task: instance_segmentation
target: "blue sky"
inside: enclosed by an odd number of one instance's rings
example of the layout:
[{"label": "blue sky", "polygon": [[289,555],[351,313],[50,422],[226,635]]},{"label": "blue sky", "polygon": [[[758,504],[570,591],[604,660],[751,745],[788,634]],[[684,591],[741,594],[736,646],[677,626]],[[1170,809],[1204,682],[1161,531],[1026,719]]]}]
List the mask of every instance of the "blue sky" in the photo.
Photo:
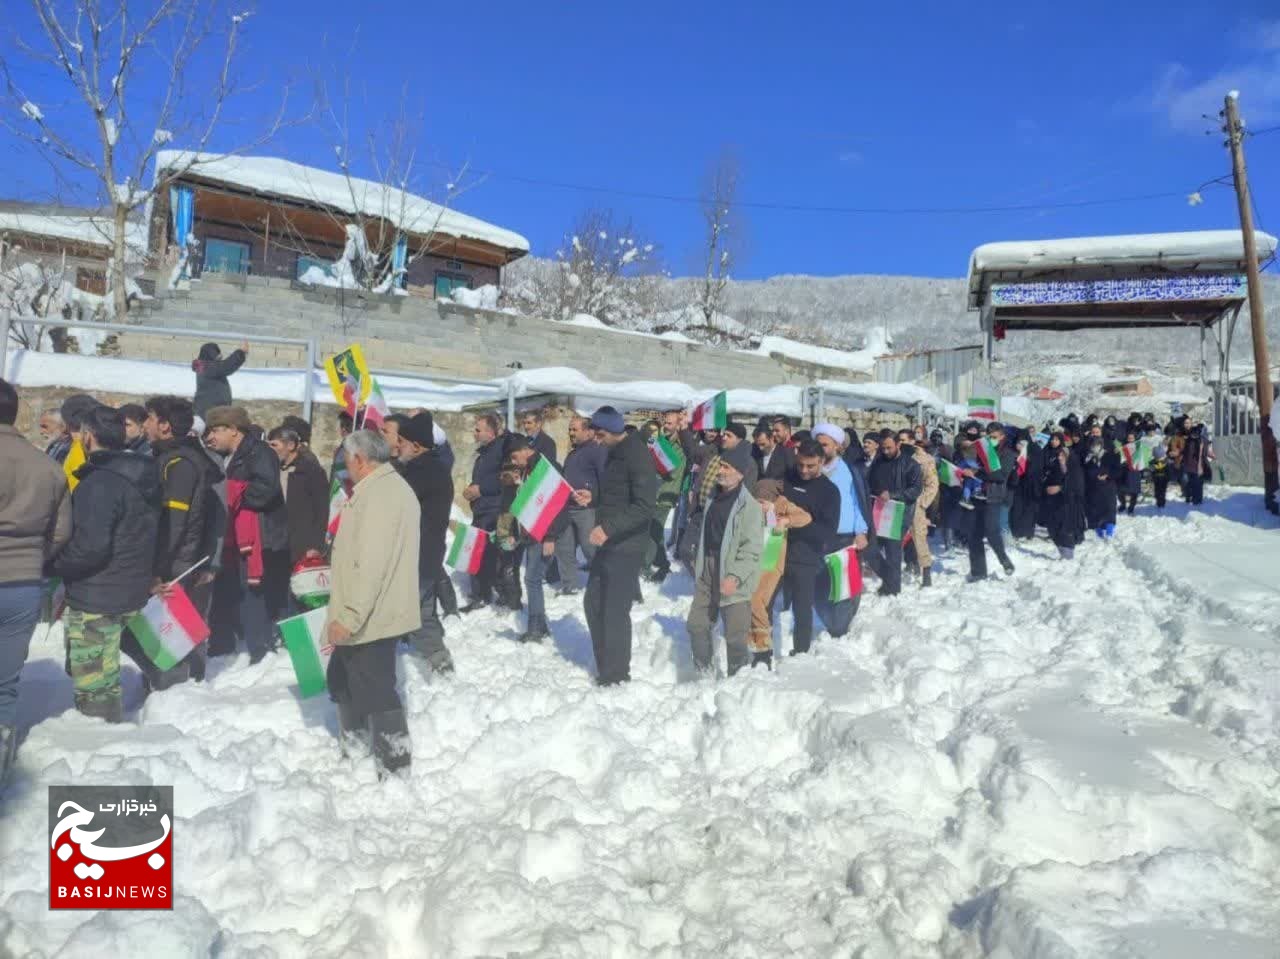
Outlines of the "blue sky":
[{"label": "blue sky", "polygon": [[[1230,227],[1237,223],[1232,193],[1215,186],[1194,209],[1182,196],[1230,169],[1220,136],[1205,135],[1227,89],[1240,88],[1245,116],[1254,129],[1280,125],[1280,11],[1264,0],[1233,3],[1230,16],[1195,2],[1156,2],[811,4],[740,3],[548,4],[492,2],[476,7],[271,0],[249,22],[242,73],[257,85],[234,106],[233,118],[250,124],[271,109],[283,81],[292,77],[305,99],[316,70],[340,84],[350,73],[354,137],[396,115],[404,88],[410,115],[421,116],[419,152],[444,166],[469,161],[472,171],[489,173],[457,203],[461,209],[525,233],[539,255],[553,252],[576,215],[589,205],[611,208],[659,245],[672,274],[692,273],[701,230],[698,207],[651,196],[695,196],[707,167],[726,146],[740,158],[743,200],[764,206],[891,208],[1032,207],[1018,212],[875,215],[748,208],[741,275],[879,273],[962,276],[971,247],[990,240]],[[1280,130],[1248,142],[1260,225],[1280,230]],[[35,197],[50,190],[50,175],[0,129],[0,193]],[[288,130],[265,151],[320,165],[332,165],[332,135],[310,126]],[[23,80],[43,104],[58,102],[57,80],[33,70]],[[1068,208],[1053,206],[1165,192],[1172,198]],[[29,13],[19,12],[15,29],[30,37]],[[555,183],[606,188],[609,193],[565,188]],[[239,142],[233,127],[220,147]]]}]

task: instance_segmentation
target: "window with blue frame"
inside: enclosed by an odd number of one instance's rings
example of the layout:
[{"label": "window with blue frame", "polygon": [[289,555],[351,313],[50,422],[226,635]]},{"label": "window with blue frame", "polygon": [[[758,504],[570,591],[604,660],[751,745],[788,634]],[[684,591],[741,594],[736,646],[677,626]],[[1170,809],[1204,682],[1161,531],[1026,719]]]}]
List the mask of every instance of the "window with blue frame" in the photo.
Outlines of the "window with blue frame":
[{"label": "window with blue frame", "polygon": [[327,260],[311,256],[299,255],[297,259],[296,272],[296,278],[301,280],[308,270],[312,268],[318,269],[327,276],[332,276],[332,262]]},{"label": "window with blue frame", "polygon": [[212,273],[247,274],[250,270],[250,246],[246,243],[209,237],[204,240],[204,271]]},{"label": "window with blue frame", "polygon": [[460,288],[471,289],[471,278],[465,275],[437,272],[435,276],[435,298],[449,298],[453,291]]}]

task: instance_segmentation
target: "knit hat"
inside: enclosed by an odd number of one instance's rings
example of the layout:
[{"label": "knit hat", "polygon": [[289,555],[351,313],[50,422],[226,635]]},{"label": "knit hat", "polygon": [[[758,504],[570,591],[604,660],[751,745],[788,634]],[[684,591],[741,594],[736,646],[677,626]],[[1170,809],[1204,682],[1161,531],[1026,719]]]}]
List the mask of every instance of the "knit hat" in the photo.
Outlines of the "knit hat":
[{"label": "knit hat", "polygon": [[400,425],[400,435],[402,439],[416,444],[430,450],[435,445],[434,434],[434,422],[431,412],[424,411],[410,417]]},{"label": "knit hat", "polygon": [[752,448],[747,444],[741,443],[731,449],[722,450],[719,455],[720,461],[729,465],[739,472],[745,475],[748,471],[752,462]]},{"label": "knit hat", "polygon": [[814,438],[825,436],[833,440],[838,445],[843,445],[846,441],[846,435],[843,429],[836,425],[828,422],[824,422],[814,427],[812,433]]},{"label": "knit hat", "polygon": [[611,406],[601,406],[592,416],[590,422],[591,428],[603,431],[612,434],[621,434],[625,432],[626,428],[625,420],[621,413]]},{"label": "knit hat", "polygon": [[233,428],[245,433],[249,431],[251,423],[247,412],[243,407],[235,406],[217,406],[208,410],[206,414],[206,424],[208,429],[223,427]]}]

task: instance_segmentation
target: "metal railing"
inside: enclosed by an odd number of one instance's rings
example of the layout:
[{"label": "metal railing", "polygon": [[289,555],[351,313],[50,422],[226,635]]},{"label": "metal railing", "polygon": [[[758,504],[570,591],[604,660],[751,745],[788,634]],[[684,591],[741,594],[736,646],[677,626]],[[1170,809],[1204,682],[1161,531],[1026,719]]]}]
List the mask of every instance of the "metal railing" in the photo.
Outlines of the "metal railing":
[{"label": "metal railing", "polygon": [[[315,339],[299,339],[224,331],[192,330],[183,328],[128,324],[107,323],[73,320],[28,320],[18,317],[17,322],[41,328],[58,327],[101,330],[122,333],[131,332],[209,341],[267,343],[305,347],[307,358],[304,384],[303,418],[310,420],[314,403],[315,383],[314,371],[317,367],[317,348]],[[0,312],[0,373],[6,369],[10,330],[15,320],[7,310]]]}]

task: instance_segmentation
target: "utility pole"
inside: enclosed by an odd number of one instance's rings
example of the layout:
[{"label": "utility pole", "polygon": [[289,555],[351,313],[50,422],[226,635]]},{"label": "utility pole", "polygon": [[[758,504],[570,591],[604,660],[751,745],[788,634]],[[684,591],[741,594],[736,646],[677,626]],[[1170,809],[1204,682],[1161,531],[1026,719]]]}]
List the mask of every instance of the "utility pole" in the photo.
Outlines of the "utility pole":
[{"label": "utility pole", "polygon": [[1255,369],[1256,397],[1261,419],[1264,470],[1275,472],[1275,448],[1273,439],[1268,450],[1267,436],[1272,406],[1272,392],[1264,312],[1251,202],[1243,147],[1244,129],[1240,119],[1237,92],[1233,91],[1225,97],[1224,111],[1225,129],[1232,158],[1234,183],[1237,196],[1247,274],[1248,290]]}]

